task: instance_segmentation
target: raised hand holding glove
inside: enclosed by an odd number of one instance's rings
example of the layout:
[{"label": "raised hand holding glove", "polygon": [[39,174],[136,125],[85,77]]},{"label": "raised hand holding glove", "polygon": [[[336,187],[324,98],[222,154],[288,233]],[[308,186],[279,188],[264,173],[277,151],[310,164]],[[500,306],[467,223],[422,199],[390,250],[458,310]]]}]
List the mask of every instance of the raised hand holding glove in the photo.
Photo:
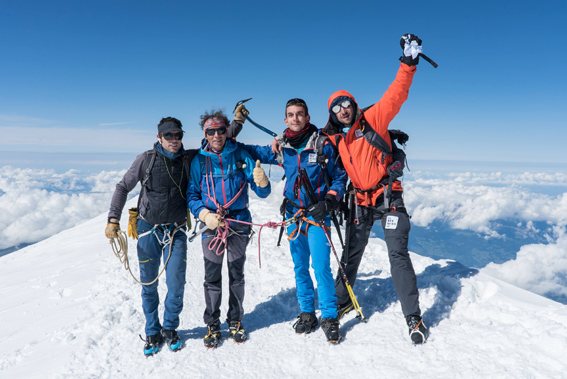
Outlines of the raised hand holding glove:
[{"label": "raised hand holding glove", "polygon": [[399,177],[403,176],[403,172],[404,166],[401,162],[397,161],[394,161],[387,169],[388,173],[392,180],[397,180]]},{"label": "raised hand holding glove", "polygon": [[112,239],[117,238],[117,233],[120,229],[119,222],[119,220],[115,218],[111,218],[109,221],[105,230],[105,234],[107,238]]},{"label": "raised hand holding glove", "polygon": [[264,169],[261,168],[261,164],[259,160],[256,161],[256,166],[253,170],[253,177],[254,181],[257,186],[262,188],[266,187],[269,183],[269,181],[265,173]]},{"label": "raised hand holding glove", "polygon": [[339,202],[337,198],[333,195],[327,194],[324,199],[325,200],[320,201],[315,204],[308,207],[307,212],[308,210],[308,215],[312,216],[315,221],[320,221],[324,219],[331,211],[337,208]]},{"label": "raised hand holding glove", "polygon": [[416,66],[419,62],[419,55],[423,49],[421,45],[423,41],[416,36],[412,34],[405,34],[401,37],[400,44],[403,50],[403,55],[399,59],[404,63],[410,66]]},{"label": "raised hand holding glove", "polygon": [[138,215],[137,208],[134,207],[129,209],[129,218],[128,225],[127,234],[134,239],[138,239],[139,237],[137,231],[137,217]]},{"label": "raised hand holding glove", "polygon": [[238,122],[238,123],[242,124],[244,123],[246,119],[245,116],[249,114],[249,111],[245,108],[244,104],[239,104],[235,110],[235,114],[234,121]]},{"label": "raised hand holding glove", "polygon": [[221,220],[220,215],[211,212],[207,209],[203,209],[199,214],[199,219],[206,224],[207,227],[212,230],[217,229],[220,225],[224,225],[224,222],[221,222]]}]

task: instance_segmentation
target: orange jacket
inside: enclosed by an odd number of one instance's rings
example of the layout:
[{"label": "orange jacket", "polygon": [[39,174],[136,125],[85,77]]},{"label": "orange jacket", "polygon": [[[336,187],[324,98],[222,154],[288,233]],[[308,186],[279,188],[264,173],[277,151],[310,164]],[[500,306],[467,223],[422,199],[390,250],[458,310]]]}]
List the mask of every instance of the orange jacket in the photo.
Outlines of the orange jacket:
[{"label": "orange jacket", "polygon": [[[392,155],[386,155],[383,162],[382,152],[368,143],[361,132],[361,115],[367,121],[367,125],[373,128],[386,142],[392,149],[392,144],[388,130],[389,124],[396,115],[407,98],[414,74],[417,66],[411,66],[401,63],[395,79],[380,100],[363,112],[357,109],[356,120],[346,135],[338,133],[342,127],[330,114],[328,124],[324,129],[325,133],[333,137],[329,138],[338,150],[345,169],[354,187],[364,192],[357,192],[358,205],[370,206],[375,205],[378,198],[383,192],[383,187],[378,183],[388,175],[387,168],[393,162]],[[332,94],[328,101],[329,113],[333,101],[339,96],[348,96],[358,106],[352,95],[346,91],[342,90]],[[392,191],[403,191],[400,181],[395,181],[392,186]]]}]

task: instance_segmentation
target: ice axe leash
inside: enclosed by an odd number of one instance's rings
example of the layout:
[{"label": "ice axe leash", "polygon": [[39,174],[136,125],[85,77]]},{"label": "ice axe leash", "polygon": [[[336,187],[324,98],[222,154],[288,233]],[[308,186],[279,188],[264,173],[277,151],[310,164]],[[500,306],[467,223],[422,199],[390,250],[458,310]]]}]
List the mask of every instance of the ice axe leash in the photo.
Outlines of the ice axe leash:
[{"label": "ice axe leash", "polygon": [[[249,114],[248,110],[246,110],[242,112],[245,118],[253,125],[264,132],[272,136],[272,137],[276,137],[277,135],[276,133],[261,125],[252,120],[248,115]],[[237,107],[242,104],[252,99],[253,98],[249,98],[247,99],[241,100],[237,102],[233,111],[233,113],[234,113]]]},{"label": "ice axe leash", "polygon": [[[338,264],[340,272],[348,292],[354,308],[357,314],[356,318],[365,323],[369,321],[364,317],[364,316],[354,293],[342,266],[339,258],[333,244],[330,236],[328,232],[325,228],[324,220],[320,220],[320,225],[324,232],[329,243],[330,247],[333,252]],[[300,185],[304,188],[311,204],[312,205],[318,203],[305,168],[301,168],[299,175]]]}]

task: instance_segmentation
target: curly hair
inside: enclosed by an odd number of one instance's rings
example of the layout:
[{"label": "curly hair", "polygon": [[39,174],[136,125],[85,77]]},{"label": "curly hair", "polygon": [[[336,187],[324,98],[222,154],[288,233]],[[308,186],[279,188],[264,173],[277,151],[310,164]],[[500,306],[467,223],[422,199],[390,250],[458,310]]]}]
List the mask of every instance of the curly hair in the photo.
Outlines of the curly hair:
[{"label": "curly hair", "polygon": [[219,109],[215,109],[213,108],[210,112],[206,112],[202,115],[200,116],[200,120],[201,120],[199,124],[204,131],[204,125],[208,119],[214,118],[218,118],[223,120],[227,126],[227,128],[230,123],[228,119],[223,110]]}]

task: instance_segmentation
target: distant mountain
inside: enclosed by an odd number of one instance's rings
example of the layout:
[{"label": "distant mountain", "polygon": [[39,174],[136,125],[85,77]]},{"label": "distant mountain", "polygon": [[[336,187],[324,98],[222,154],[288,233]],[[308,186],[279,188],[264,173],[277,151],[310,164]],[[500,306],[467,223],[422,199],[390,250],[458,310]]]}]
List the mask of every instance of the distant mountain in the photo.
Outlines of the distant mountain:
[{"label": "distant mountain", "polygon": [[[475,232],[468,230],[453,229],[447,224],[435,220],[428,228],[412,225],[409,244],[410,250],[418,254],[436,259],[453,259],[467,266],[481,268],[492,262],[500,264],[515,258],[517,253],[523,245],[535,243],[546,243],[544,233],[525,233],[525,227],[519,227],[517,222],[505,220],[497,220],[494,228],[502,237],[492,237],[488,238]],[[551,232],[548,225],[544,222],[538,222],[533,224],[537,229]],[[381,237],[382,231],[374,226],[373,231]]]}]

